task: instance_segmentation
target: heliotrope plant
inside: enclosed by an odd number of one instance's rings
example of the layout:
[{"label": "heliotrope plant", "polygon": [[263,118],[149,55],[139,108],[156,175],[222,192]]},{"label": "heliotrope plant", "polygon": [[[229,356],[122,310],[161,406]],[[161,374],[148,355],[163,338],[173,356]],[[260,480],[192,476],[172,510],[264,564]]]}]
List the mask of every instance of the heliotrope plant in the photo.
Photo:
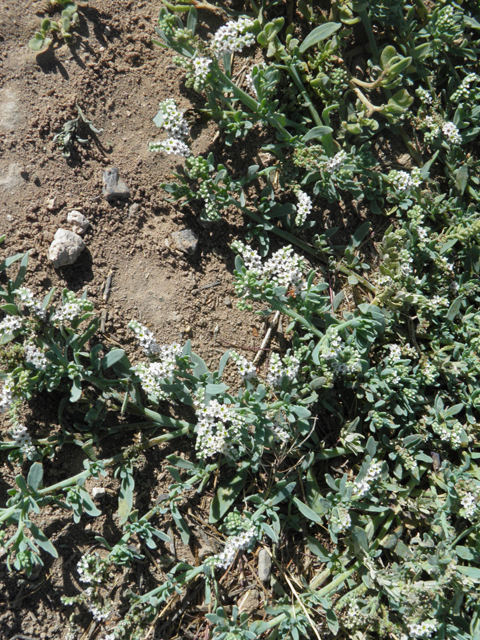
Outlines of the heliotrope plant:
[{"label": "heliotrope plant", "polygon": [[[196,618],[196,633],[219,638],[307,637],[476,639],[479,634],[479,405],[480,361],[478,160],[473,142],[478,134],[476,33],[480,30],[477,4],[440,2],[428,8],[419,0],[412,4],[397,2],[332,2],[328,17],[304,2],[297,3],[303,18],[285,28],[283,18],[268,19],[277,3],[251,3],[253,14],[231,18],[208,40],[196,35],[197,9],[182,5],[161,9],[157,31],[163,43],[178,54],[188,85],[205,96],[205,114],[219,122],[227,154],[253,129],[264,142],[265,164],[252,163],[244,175],[233,175],[224,164],[190,153],[188,122],[172,99],[161,104],[155,122],[168,137],[150,145],[153,151],[177,154],[184,165],[176,171],[177,182],[163,186],[169,195],[185,204],[201,199],[204,220],[220,220],[226,207],[235,206],[246,216],[248,234],[234,241],[236,290],[241,309],[281,318],[285,342],[270,341],[259,365],[238,347],[224,355],[213,373],[187,344],[158,345],[153,332],[134,320],[129,324],[145,357],[133,366],[121,348],[108,351],[98,341],[91,303],[65,290],[60,307],[52,307],[53,294],[38,302],[23,284],[27,258],[3,291],[1,405],[13,428],[2,446],[14,460],[29,459],[27,477],[19,473],[0,521],[12,528],[3,543],[15,568],[31,571],[54,546],[35,524],[35,515],[46,503],[71,512],[78,523],[82,513],[101,515],[85,487],[86,478],[112,472],[118,477],[120,540],[99,540],[107,551],[82,557],[77,572],[85,589],[65,602],[86,606],[100,626],[113,619],[113,605],[103,599],[116,566],[128,566],[150,558],[128,542],[133,535],[154,551],[169,541],[168,523],[185,544],[192,543],[191,520],[185,505],[192,493],[212,492],[209,521],[219,546],[196,566],[173,562],[158,585],[146,594],[130,593],[130,608],[104,639],[143,639],[152,623],[184,594],[198,588],[210,613]],[[186,437],[194,439],[189,455],[169,455],[167,461],[172,481],[166,494],[141,517],[133,508],[137,456],[145,449]],[[81,415],[82,439],[65,427],[45,440],[33,438],[20,420],[22,404],[41,390],[65,390],[69,409]],[[261,619],[241,610],[234,594],[261,545],[275,560],[271,584],[266,583]],[[344,246],[332,243],[333,230],[318,225],[324,203],[363,201],[365,216]],[[82,473],[43,488],[42,459],[74,440],[89,456]],[[99,459],[102,437],[138,431],[144,434],[107,459]],[[385,156],[386,140],[402,146],[409,160]],[[238,371],[235,392],[223,380],[226,366]],[[185,412],[186,422],[167,416],[166,403]],[[256,59],[246,74],[237,73],[238,58]],[[298,551],[298,567],[283,560],[292,544]],[[113,414],[120,420],[114,428],[106,417]],[[367,46],[357,47],[362,28]],[[4,271],[21,255],[1,264]],[[190,633],[179,621],[178,634]],[[272,239],[288,243],[274,249]]]}]

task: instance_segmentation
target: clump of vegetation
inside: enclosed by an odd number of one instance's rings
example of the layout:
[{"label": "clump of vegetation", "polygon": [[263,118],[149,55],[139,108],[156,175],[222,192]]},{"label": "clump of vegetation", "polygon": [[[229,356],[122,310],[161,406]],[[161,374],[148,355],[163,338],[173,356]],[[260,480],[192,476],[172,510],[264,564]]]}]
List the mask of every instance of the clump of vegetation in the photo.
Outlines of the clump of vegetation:
[{"label": "clump of vegetation", "polygon": [[69,0],[54,0],[54,2],[48,1],[47,10],[50,13],[60,12],[60,17],[57,19],[44,18],[40,24],[40,28],[29,42],[29,47],[34,51],[40,51],[43,47],[47,47],[52,43],[53,39],[57,35],[62,38],[65,43],[70,44],[73,42],[73,35],[70,31],[78,25],[79,19],[78,9],[77,5]]},{"label": "clump of vegetation", "polygon": [[55,134],[53,141],[57,143],[58,147],[62,150],[62,154],[65,158],[69,158],[76,142],[86,146],[88,143],[88,138],[80,136],[85,135],[100,134],[104,129],[99,129],[94,126],[93,122],[86,117],[78,105],[76,105],[78,116],[75,118],[66,122],[59,133]]},{"label": "clump of vegetation", "polygon": [[[71,512],[76,523],[84,512],[95,518],[101,513],[85,486],[85,479],[113,473],[119,479],[118,518],[123,534],[116,540],[97,539],[106,552],[84,555],[77,567],[83,591],[64,602],[87,607],[100,627],[113,616],[113,604],[103,598],[114,581],[114,570],[150,560],[171,538],[170,525],[185,545],[192,542],[190,498],[211,491],[209,521],[201,526],[219,545],[194,565],[174,561],[165,570],[164,580],[148,593],[128,592],[129,609],[105,639],[143,640],[152,624],[183,596],[180,611],[188,607],[191,593],[199,594],[209,613],[196,615],[194,632],[178,618],[178,635],[225,640],[265,638],[441,639],[476,640],[480,633],[478,586],[480,582],[480,428],[480,339],[479,158],[475,142],[480,132],[477,3],[439,2],[428,8],[421,2],[347,2],[333,1],[328,18],[301,1],[302,30],[285,26],[283,18],[269,19],[269,5],[252,3],[253,13],[227,22],[207,41],[196,34],[197,9],[184,6],[161,10],[157,30],[163,45],[175,50],[189,85],[206,97],[203,113],[217,121],[233,153],[252,129],[267,131],[269,161],[262,167],[252,161],[244,176],[232,176],[224,164],[191,153],[188,123],[172,99],[162,103],[154,121],[168,136],[149,145],[153,151],[186,158],[175,182],[161,186],[170,197],[186,206],[196,199],[203,203],[202,217],[212,223],[221,219],[226,208],[234,205],[245,215],[247,238],[234,240],[236,289],[241,309],[284,319],[287,351],[267,346],[268,357],[262,369],[238,352],[226,351],[214,372],[185,344],[158,345],[151,331],[134,320],[129,325],[144,352],[143,362],[132,366],[123,349],[108,350],[95,338],[98,324],[89,301],[64,290],[60,306],[52,305],[53,291],[39,302],[23,284],[28,256],[17,255],[1,263],[0,271],[8,270],[0,324],[1,410],[7,412],[12,426],[9,440],[0,444],[13,461],[30,460],[27,476],[20,474],[0,517],[9,565],[28,573],[56,548],[35,523],[35,516],[47,505]],[[167,457],[171,483],[166,494],[141,515],[133,506],[137,460],[146,449],[190,438],[192,450]],[[34,439],[19,418],[22,404],[40,391],[57,389],[66,395],[59,412],[74,416],[46,439]],[[241,610],[235,595],[243,590],[245,577],[256,578],[250,555],[263,546],[275,561],[271,583],[265,585],[262,618]],[[336,228],[318,228],[324,203],[362,201],[367,219],[356,219],[356,230],[344,245],[332,243]],[[43,487],[43,459],[61,455],[65,443],[76,443],[87,455],[84,472]],[[390,136],[409,153],[409,168],[381,160],[382,141]],[[235,68],[236,56],[257,47],[264,55],[243,80]],[[347,62],[357,52],[356,23],[366,31],[363,78]],[[132,440],[106,459],[101,457],[102,441],[120,433]],[[232,391],[223,379],[229,360],[238,370],[238,390]],[[298,566],[283,561],[295,546]],[[272,236],[286,244],[272,254]],[[376,229],[375,251],[364,251]],[[16,276],[9,271],[16,260],[22,260]],[[171,417],[180,407],[186,420]],[[177,13],[187,13],[186,25]]]}]

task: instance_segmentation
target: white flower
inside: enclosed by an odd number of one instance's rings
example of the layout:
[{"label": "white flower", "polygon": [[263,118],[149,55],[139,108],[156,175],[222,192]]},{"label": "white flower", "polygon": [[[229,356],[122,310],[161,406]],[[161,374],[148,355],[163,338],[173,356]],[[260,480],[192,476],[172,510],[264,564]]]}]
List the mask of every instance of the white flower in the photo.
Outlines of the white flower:
[{"label": "white flower", "polygon": [[24,306],[30,310],[33,315],[42,320],[45,320],[47,315],[47,311],[42,308],[42,304],[34,299],[31,291],[25,287],[21,287],[14,292],[15,295],[20,298],[20,302],[22,302]]},{"label": "white flower", "polygon": [[472,493],[466,493],[461,500],[461,503],[465,513],[465,517],[470,519],[474,516],[476,509],[477,497]]},{"label": "white flower", "polygon": [[195,79],[204,85],[207,80],[207,77],[212,63],[212,59],[207,57],[198,56],[194,58],[192,62],[193,72]]},{"label": "white flower", "polygon": [[284,378],[287,378],[290,382],[294,381],[298,373],[300,366],[300,361],[294,356],[287,356],[282,360],[277,353],[272,353],[270,359],[269,368],[266,381],[269,386],[274,387],[280,387]]},{"label": "white flower", "polygon": [[12,333],[17,330],[21,329],[23,325],[23,318],[16,316],[8,316],[0,322],[0,334],[8,334]]},{"label": "white flower", "polygon": [[146,327],[134,320],[132,320],[127,326],[134,331],[136,337],[147,356],[151,356],[156,354],[160,352],[160,347],[156,342],[153,333]]},{"label": "white flower", "polygon": [[311,212],[312,208],[312,201],[310,197],[303,191],[299,190],[296,195],[298,200],[297,210],[297,214],[295,220],[295,225],[299,226],[303,225],[307,217]]},{"label": "white flower", "polygon": [[422,180],[421,174],[419,168],[414,168],[410,174],[404,171],[399,171],[391,170],[388,177],[391,185],[397,193],[407,193],[421,184]]},{"label": "white flower", "polygon": [[214,560],[215,567],[228,568],[235,558],[237,552],[248,548],[255,539],[256,535],[255,529],[252,526],[252,528],[228,539],[223,552],[218,555]]},{"label": "white flower", "polygon": [[255,24],[251,19],[240,17],[237,22],[231,21],[219,28],[212,40],[211,49],[216,58],[219,59],[225,54],[232,54],[235,52],[240,52],[246,47],[253,45],[255,41],[255,36],[247,31]]},{"label": "white flower", "polygon": [[433,632],[437,630],[437,622],[433,620],[429,620],[419,623],[410,623],[407,625],[412,638],[429,638]]},{"label": "white flower", "polygon": [[375,480],[380,476],[382,463],[380,462],[372,462],[365,476],[359,481],[357,478],[355,481],[353,490],[352,495],[354,498],[361,499],[367,494]]},{"label": "white flower", "polygon": [[196,427],[197,439],[196,446],[198,458],[204,458],[212,456],[218,453],[222,453],[228,456],[232,456],[234,452],[233,447],[234,443],[238,441],[243,427],[245,423],[244,418],[236,412],[234,408],[220,404],[218,400],[212,399],[208,405],[200,404],[196,405],[196,411],[198,422]]},{"label": "white flower", "polygon": [[163,141],[149,142],[149,150],[153,152],[162,152],[168,155],[177,155],[185,157],[189,157],[191,155],[191,151],[189,147],[181,140],[174,137],[170,137]]},{"label": "white flower", "polygon": [[13,391],[14,387],[14,381],[12,376],[8,376],[4,382],[3,390],[0,395],[0,414],[10,409],[10,408],[13,403],[17,398]]},{"label": "white flower", "polygon": [[346,162],[347,156],[346,152],[342,150],[342,151],[338,152],[334,157],[328,160],[325,167],[328,173],[333,174],[331,173],[336,173],[339,168]]},{"label": "white flower", "polygon": [[237,366],[239,373],[244,380],[252,379],[256,377],[256,368],[254,364],[246,359],[245,357],[235,352],[231,352],[232,359],[234,360]]},{"label": "white flower", "polygon": [[28,343],[24,350],[25,361],[30,364],[31,364],[37,369],[45,371],[48,365],[48,361],[43,352],[33,343]]},{"label": "white flower", "polygon": [[157,401],[166,400],[170,395],[162,389],[162,384],[165,384],[177,367],[177,363],[176,358],[182,355],[182,348],[178,343],[160,346],[157,353],[158,362],[146,364],[139,364],[134,368],[141,381],[142,387],[147,394],[153,396]]},{"label": "white flower", "polygon": [[454,145],[461,144],[462,140],[461,136],[457,127],[451,122],[446,122],[442,127],[442,132],[448,142]]},{"label": "white flower", "polygon": [[174,100],[172,99],[168,99],[159,104],[159,112],[161,115],[161,120],[162,122],[161,127],[171,136],[175,138],[182,139],[189,136],[190,130],[182,112],[178,108]]}]

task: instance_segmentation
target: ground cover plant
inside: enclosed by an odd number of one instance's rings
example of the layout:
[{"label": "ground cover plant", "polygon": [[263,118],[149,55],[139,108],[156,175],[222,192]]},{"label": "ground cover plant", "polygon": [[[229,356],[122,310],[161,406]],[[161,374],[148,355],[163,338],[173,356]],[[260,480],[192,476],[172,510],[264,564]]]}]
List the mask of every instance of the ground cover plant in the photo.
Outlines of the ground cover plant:
[{"label": "ground cover plant", "polygon": [[[261,140],[268,162],[251,164],[239,175],[210,155],[196,156],[191,151],[190,124],[173,99],[162,102],[154,121],[167,137],[149,144],[152,151],[185,157],[172,182],[161,185],[166,197],[197,212],[205,225],[216,224],[230,207],[244,214],[245,233],[230,245],[236,255],[236,288],[241,308],[288,323],[285,350],[266,347],[261,369],[237,349],[225,352],[214,372],[185,344],[158,345],[152,332],[136,320],[129,325],[144,353],[144,362],[133,366],[122,348],[108,350],[98,335],[90,301],[65,289],[57,306],[52,292],[36,301],[24,282],[29,255],[5,257],[1,330],[2,392],[0,404],[12,423],[11,439],[0,445],[14,461],[28,460],[0,514],[9,567],[29,573],[56,549],[37,525],[34,516],[49,504],[73,514],[101,515],[85,486],[86,479],[113,472],[119,480],[118,513],[123,535],[117,540],[97,539],[105,551],[86,554],[77,565],[84,592],[65,601],[88,608],[105,639],[148,637],[171,605],[181,614],[172,621],[177,636],[225,638],[327,637],[368,638],[476,638],[479,634],[479,527],[478,407],[480,367],[478,163],[476,147],[480,117],[477,63],[480,10],[477,3],[409,3],[333,2],[327,12],[300,1],[297,16],[275,17],[279,3],[252,3],[240,16],[223,6],[227,21],[209,38],[196,34],[201,12],[194,6],[169,4],[160,10],[156,44],[174,49],[189,85],[206,101],[200,116],[217,122],[228,153],[254,133]],[[188,545],[193,539],[186,515],[188,502],[206,491],[211,494],[209,526],[220,545],[195,566],[182,562],[170,566],[164,581],[148,593],[127,593],[128,605],[113,629],[108,594],[119,567],[133,568],[172,541],[167,524]],[[168,456],[171,485],[161,501],[142,514],[133,508],[136,460],[148,448],[187,440],[191,447]],[[32,440],[21,421],[22,404],[40,392],[61,392],[60,431],[45,440]],[[265,597],[264,617],[254,617],[230,595],[247,575],[257,576],[250,561],[262,546],[273,559],[272,581],[262,586]],[[43,462],[73,442],[87,454],[82,472],[53,485],[43,486]],[[335,243],[336,228],[315,229],[324,203],[353,202],[363,208],[346,243]],[[402,168],[382,161],[381,141],[392,140],[409,156]],[[131,441],[106,459],[99,456],[103,440],[133,432]],[[235,388],[221,381],[231,361],[239,370]],[[205,612],[183,619],[194,598],[199,598]],[[283,563],[288,546],[296,547],[295,563]]]}]

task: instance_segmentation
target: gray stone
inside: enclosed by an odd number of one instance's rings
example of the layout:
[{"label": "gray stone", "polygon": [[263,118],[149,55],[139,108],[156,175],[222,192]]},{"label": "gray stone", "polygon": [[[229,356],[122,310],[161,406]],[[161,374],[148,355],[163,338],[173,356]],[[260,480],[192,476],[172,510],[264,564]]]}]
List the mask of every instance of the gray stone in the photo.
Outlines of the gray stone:
[{"label": "gray stone", "polygon": [[266,582],[269,580],[271,572],[272,562],[270,554],[268,553],[266,549],[262,548],[259,552],[258,557],[258,574],[259,578],[262,582]]},{"label": "gray stone", "polygon": [[230,308],[232,307],[232,300],[230,298],[226,297],[224,300],[225,307],[226,306]]},{"label": "gray stone", "polygon": [[72,224],[72,228],[73,232],[79,235],[83,235],[86,231],[90,225],[90,221],[80,212],[76,210],[73,210],[68,213],[67,217],[67,221]]},{"label": "gray stone", "polygon": [[102,192],[105,198],[109,201],[117,198],[126,199],[130,196],[130,190],[119,176],[119,172],[117,168],[113,167],[104,171],[102,179],[103,183]]},{"label": "gray stone", "polygon": [[140,210],[140,205],[137,203],[132,203],[134,204],[130,205],[128,214],[129,216],[132,215],[132,216],[138,214]]},{"label": "gray stone", "polygon": [[189,255],[193,255],[197,249],[199,240],[198,236],[191,229],[186,228],[179,231],[172,233],[171,237],[176,248],[184,253]]},{"label": "gray stone", "polygon": [[48,255],[49,259],[53,262],[55,268],[73,264],[77,259],[86,246],[82,238],[77,234],[71,231],[59,228],[55,234],[54,239],[49,248]]}]

